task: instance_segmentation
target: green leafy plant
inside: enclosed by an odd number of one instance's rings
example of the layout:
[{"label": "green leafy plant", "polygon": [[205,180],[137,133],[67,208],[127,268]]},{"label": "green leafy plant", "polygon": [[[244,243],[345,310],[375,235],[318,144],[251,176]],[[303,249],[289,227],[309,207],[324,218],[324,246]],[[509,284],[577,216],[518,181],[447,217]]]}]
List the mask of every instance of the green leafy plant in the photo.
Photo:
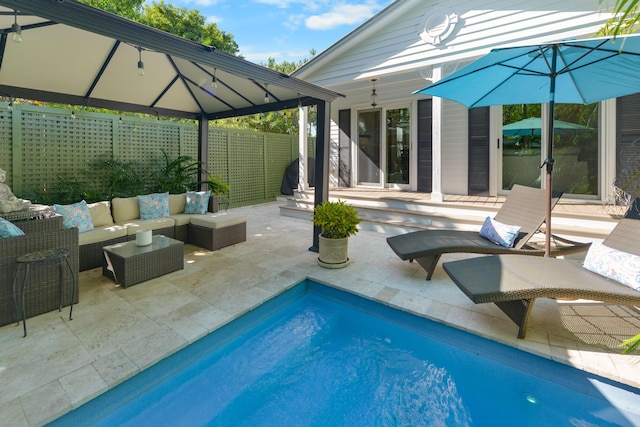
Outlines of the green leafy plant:
[{"label": "green leafy plant", "polygon": [[313,223],[322,229],[322,236],[327,238],[334,239],[344,238],[356,234],[358,230],[357,225],[361,222],[356,209],[340,200],[336,202],[327,201],[317,206],[314,211]]},{"label": "green leafy plant", "polygon": [[637,349],[640,345],[640,334],[638,334],[622,342],[621,345],[626,347],[623,351],[623,353],[627,354],[632,352]]},{"label": "green leafy plant", "polygon": [[92,201],[109,200],[115,197],[128,197],[144,193],[145,183],[140,171],[142,166],[133,162],[125,162],[114,159],[106,158],[93,161],[89,169],[80,171],[85,183],[85,188],[87,201]]},{"label": "green leafy plant", "polygon": [[221,175],[216,175],[214,176],[210,176],[207,181],[203,181],[208,185],[208,189],[215,195],[219,198],[227,197],[230,190],[230,185],[224,182]]},{"label": "green leafy plant", "polygon": [[168,192],[174,194],[182,193],[191,190],[195,190],[197,185],[199,173],[202,171],[200,162],[188,156],[179,156],[173,159],[162,149],[162,157],[158,166],[152,176],[153,187],[149,190],[156,192]]}]

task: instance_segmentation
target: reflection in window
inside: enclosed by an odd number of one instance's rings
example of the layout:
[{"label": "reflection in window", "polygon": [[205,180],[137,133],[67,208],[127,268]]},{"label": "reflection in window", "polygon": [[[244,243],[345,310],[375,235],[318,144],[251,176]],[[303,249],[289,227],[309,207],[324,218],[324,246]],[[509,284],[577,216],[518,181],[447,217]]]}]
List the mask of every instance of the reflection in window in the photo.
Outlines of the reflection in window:
[{"label": "reflection in window", "polygon": [[[553,180],[553,188],[569,194],[598,195],[598,103],[589,105],[556,104],[555,108],[553,157],[555,161]],[[502,183],[503,189],[510,190],[515,183],[539,188],[541,184],[542,149],[541,144],[541,106],[537,104],[507,105],[503,107],[503,170]]]},{"label": "reflection in window", "polygon": [[386,115],[387,149],[387,182],[391,184],[409,184],[409,158],[410,136],[410,125],[409,108],[387,110]]}]

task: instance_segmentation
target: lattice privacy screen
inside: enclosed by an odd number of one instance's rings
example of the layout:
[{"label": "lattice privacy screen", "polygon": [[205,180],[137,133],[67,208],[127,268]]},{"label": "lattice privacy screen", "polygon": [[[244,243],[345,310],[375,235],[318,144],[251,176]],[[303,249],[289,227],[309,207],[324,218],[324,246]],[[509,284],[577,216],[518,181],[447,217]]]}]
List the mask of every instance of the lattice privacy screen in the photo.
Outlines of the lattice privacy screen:
[{"label": "lattice privacy screen", "polygon": [[[171,158],[187,156],[198,160],[198,124],[110,115],[24,105],[17,105],[12,110],[0,109],[0,167],[7,172],[7,183],[18,197],[33,189],[44,191],[60,177],[73,177],[97,160],[111,159],[139,165],[141,174],[146,174],[162,156],[163,149]],[[294,135],[280,135],[209,127],[209,155],[207,169],[211,175],[219,175],[231,186],[230,201],[232,205],[252,204],[272,199],[278,195],[286,166],[297,156],[298,138]]]}]

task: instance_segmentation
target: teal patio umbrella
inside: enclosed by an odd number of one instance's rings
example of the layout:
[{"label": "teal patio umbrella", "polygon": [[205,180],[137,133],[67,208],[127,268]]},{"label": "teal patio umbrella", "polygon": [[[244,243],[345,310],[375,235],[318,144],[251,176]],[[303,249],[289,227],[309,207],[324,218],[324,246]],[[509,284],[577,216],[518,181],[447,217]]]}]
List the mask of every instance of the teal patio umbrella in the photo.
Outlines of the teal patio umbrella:
[{"label": "teal patio umbrella", "polygon": [[[541,135],[542,123],[541,118],[536,117],[532,117],[502,126],[502,132],[504,136],[524,136]],[[595,129],[590,127],[581,125],[574,123],[558,120],[554,120],[554,134],[563,135],[573,135],[582,132],[594,131]]]},{"label": "teal patio umbrella", "polygon": [[[640,34],[614,38],[599,38],[554,42],[545,44],[494,49],[484,56],[441,80],[414,93],[441,97],[458,102],[469,108],[495,105],[549,103],[549,123],[553,123],[555,102],[574,104],[587,104],[640,92]],[[546,168],[547,212],[545,254],[550,255],[552,174],[554,161],[552,156],[554,129],[552,125],[545,129],[548,136],[547,157],[543,164]]]}]

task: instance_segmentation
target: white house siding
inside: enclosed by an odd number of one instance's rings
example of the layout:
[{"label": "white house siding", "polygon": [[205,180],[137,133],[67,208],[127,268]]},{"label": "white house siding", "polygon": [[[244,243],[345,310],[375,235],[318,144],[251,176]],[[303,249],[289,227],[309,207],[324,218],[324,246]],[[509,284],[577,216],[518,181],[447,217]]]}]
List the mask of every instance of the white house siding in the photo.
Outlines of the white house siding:
[{"label": "white house siding", "polygon": [[[444,2],[417,0],[398,0],[295,72],[294,76],[342,93],[346,98],[335,101],[332,106],[332,120],[337,123],[338,110],[352,109],[352,121],[357,121],[357,110],[370,108],[371,78],[377,78],[378,109],[390,104],[405,103],[415,108],[415,101],[421,97],[411,93],[428,85],[433,66],[441,66],[445,76],[495,47],[530,44],[563,39],[590,37],[601,28],[610,16],[605,10],[612,2],[600,4],[599,0],[492,0],[461,0]],[[467,187],[467,129],[459,124],[467,120],[466,109],[444,102],[442,130],[442,192],[466,195]],[[419,35],[424,16],[435,7],[447,7],[458,16],[458,23],[451,35],[438,45],[425,42]],[[356,135],[355,126],[352,122],[352,134]],[[337,129],[330,134],[337,138]],[[333,150],[337,145],[337,139],[332,144]],[[338,182],[333,175],[330,182]]]}]

